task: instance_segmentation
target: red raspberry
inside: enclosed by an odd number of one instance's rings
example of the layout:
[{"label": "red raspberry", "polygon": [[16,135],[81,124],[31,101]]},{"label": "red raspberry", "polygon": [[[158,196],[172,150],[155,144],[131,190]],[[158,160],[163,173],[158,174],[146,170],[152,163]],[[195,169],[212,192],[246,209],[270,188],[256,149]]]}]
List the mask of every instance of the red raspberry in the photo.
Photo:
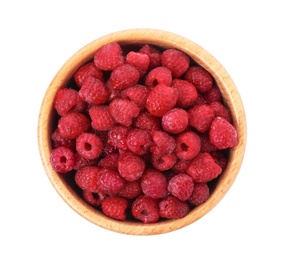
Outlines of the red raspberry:
[{"label": "red raspberry", "polygon": [[110,80],[107,80],[106,85],[106,86],[108,93],[108,103],[111,103],[113,100],[121,97],[121,91],[117,89],[114,89],[110,82]]},{"label": "red raspberry", "polygon": [[117,169],[119,154],[115,153],[110,153],[112,154],[108,154],[98,162],[98,166],[102,168],[105,168],[113,170],[117,170]]},{"label": "red raspberry", "polygon": [[102,210],[105,215],[113,219],[124,221],[126,218],[126,211],[128,207],[128,202],[125,198],[117,197],[106,197],[102,202]]},{"label": "red raspberry", "polygon": [[208,103],[217,102],[221,102],[222,100],[222,96],[219,88],[215,85],[213,85],[213,87],[208,91],[204,93],[204,97],[207,102]]},{"label": "red raspberry", "polygon": [[165,114],[163,115],[161,123],[164,130],[169,133],[173,134],[177,134],[182,132],[187,128],[188,124],[188,114],[184,109],[178,108],[173,108]]},{"label": "red raspberry", "polygon": [[133,216],[144,223],[154,223],[158,221],[160,216],[159,215],[159,200],[155,199],[152,198],[145,195],[141,195],[133,202],[131,211]]},{"label": "red raspberry", "polygon": [[118,123],[125,126],[129,126],[132,124],[133,118],[137,117],[140,113],[140,109],[133,102],[126,99],[115,99],[110,103],[109,108],[109,110],[111,114],[117,123]]},{"label": "red raspberry", "polygon": [[187,202],[179,200],[179,199],[170,195],[160,201],[159,206],[159,213],[160,217],[170,219],[177,219],[185,217],[190,211],[190,208]]},{"label": "red raspberry", "polygon": [[182,173],[176,175],[171,178],[168,184],[168,190],[170,193],[172,195],[182,201],[184,201],[188,200],[191,195],[193,191],[194,185],[194,183],[192,179],[189,175]]},{"label": "red raspberry", "polygon": [[200,132],[204,133],[205,132],[208,130],[209,130],[211,123],[215,116],[215,113],[211,106],[206,104],[200,104],[202,105],[197,105],[188,110],[189,120],[189,125],[192,126]]},{"label": "red raspberry", "polygon": [[188,200],[188,202],[189,202],[194,205],[199,205],[205,202],[209,197],[210,193],[209,188],[207,184],[208,183],[196,183],[195,182],[194,187],[192,194]]},{"label": "red raspberry", "polygon": [[172,81],[172,74],[170,70],[168,68],[164,67],[157,67],[153,69],[147,74],[145,81],[145,84],[147,87],[152,88],[159,84],[164,84],[168,86],[170,86]]},{"label": "red raspberry", "polygon": [[134,153],[138,155],[143,155],[147,153],[152,144],[152,139],[150,134],[145,130],[137,128],[132,128],[128,133],[127,138],[126,140],[128,149]]},{"label": "red raspberry", "polygon": [[142,76],[147,72],[150,62],[150,59],[148,55],[143,53],[132,51],[130,51],[126,56],[126,63],[130,64],[136,68],[139,72],[141,77]]},{"label": "red raspberry", "polygon": [[95,166],[85,166],[77,171],[75,175],[75,181],[78,187],[82,189],[83,190],[87,190],[91,192],[95,192],[96,193],[100,191],[98,184],[99,180],[99,168]]},{"label": "red raspberry", "polygon": [[108,92],[106,87],[104,83],[100,80],[95,77],[91,76],[87,77],[89,78],[86,78],[80,90],[79,89],[79,94],[80,98],[89,104],[94,105],[98,105],[103,104],[107,101],[108,97]]},{"label": "red raspberry", "polygon": [[77,153],[75,153],[75,164],[73,168],[75,170],[79,170],[79,169],[84,167],[87,166],[96,166],[98,162],[98,158],[92,159],[88,159],[84,158]]},{"label": "red raspberry", "polygon": [[216,116],[222,117],[228,121],[230,124],[232,121],[232,119],[230,111],[220,102],[214,102],[210,103],[211,108],[213,109],[216,117],[218,117]]},{"label": "red raspberry", "polygon": [[165,197],[167,194],[167,181],[166,177],[161,171],[153,169],[147,169],[143,174],[140,181],[142,190],[144,194],[152,198],[157,199]]},{"label": "red raspberry", "polygon": [[238,144],[238,137],[237,132],[233,125],[231,124],[225,119],[221,117],[215,117],[215,118],[212,122],[209,133],[209,137],[211,142],[219,149],[225,149],[229,148],[234,147]]},{"label": "red raspberry", "polygon": [[134,121],[134,126],[141,129],[146,130],[150,132],[155,131],[161,130],[160,119],[150,114],[146,111],[142,111],[139,115]]},{"label": "red raspberry", "polygon": [[94,207],[98,207],[102,205],[102,202],[105,197],[105,195],[101,193],[94,193],[88,190],[83,190],[82,192],[82,196],[84,200],[85,201],[89,204]]},{"label": "red raspberry", "polygon": [[152,133],[153,145],[151,146],[150,151],[155,155],[159,156],[168,155],[172,153],[176,147],[176,143],[174,137],[171,136],[165,132],[161,131],[155,131],[153,132]]},{"label": "red raspberry", "polygon": [[187,131],[180,134],[176,137],[176,154],[179,159],[186,160],[190,160],[197,156],[199,154],[201,147],[201,140],[198,134],[192,131]]},{"label": "red raspberry", "polygon": [[124,151],[128,150],[127,141],[127,137],[129,130],[129,128],[125,126],[124,126],[116,125],[118,126],[114,126],[108,133],[108,143],[113,146],[119,149]]},{"label": "red raspberry", "polygon": [[149,89],[146,87],[142,85],[135,85],[135,86],[127,88],[128,89],[123,90],[121,94],[122,98],[128,99],[133,102],[142,110],[145,108],[146,101],[149,93]]},{"label": "red raspberry", "polygon": [[161,117],[167,112],[173,108],[176,104],[176,103],[178,96],[177,90],[164,84],[159,84],[152,88],[147,99],[146,104],[146,108],[150,114],[154,116]]},{"label": "red raspberry", "polygon": [[150,62],[149,64],[149,68],[152,69],[156,67],[161,66],[161,54],[159,50],[155,47],[151,45],[145,44],[147,45],[142,46],[140,50],[138,51],[141,53],[147,54],[149,57]]},{"label": "red raspberry", "polygon": [[194,103],[193,105],[195,105],[208,104],[203,94],[199,93],[198,92],[198,97]]},{"label": "red raspberry", "polygon": [[163,66],[171,70],[172,72],[173,77],[178,78],[179,78],[186,72],[190,65],[190,60],[189,56],[182,52],[178,50],[174,49],[168,49],[164,51],[163,51],[161,55],[161,61]]},{"label": "red raspberry", "polygon": [[106,44],[96,51],[96,52],[94,56],[94,62],[97,67],[101,70],[107,71],[111,71],[112,70],[119,65],[124,63],[124,59],[123,52],[120,45],[115,42],[114,42]]},{"label": "red raspberry", "polygon": [[137,155],[134,154],[130,152],[126,152],[119,156],[118,161],[118,169],[119,173],[125,180],[129,181],[133,181],[139,179],[142,175],[145,169],[145,161]]},{"label": "red raspberry", "polygon": [[106,131],[110,129],[114,126],[115,122],[110,112],[109,107],[110,106],[100,105],[94,105],[88,110],[91,120],[91,125],[93,128],[94,129],[98,131]]},{"label": "red raspberry", "polygon": [[101,153],[103,148],[103,144],[101,140],[97,135],[90,133],[82,133],[76,140],[76,149],[79,155],[87,159],[93,159],[98,157]]},{"label": "red raspberry", "polygon": [[75,150],[75,139],[72,139],[64,138],[59,134],[59,130],[57,127],[52,133],[51,137],[53,148],[56,148],[61,146],[69,148],[72,150]]},{"label": "red raspberry", "polygon": [[217,147],[211,143],[210,139],[209,138],[208,132],[206,133],[202,133],[200,134],[201,142],[201,148],[200,152],[211,152],[217,150]]},{"label": "red raspberry", "polygon": [[72,170],[75,164],[75,156],[72,150],[66,147],[58,147],[56,148],[55,148],[51,151],[50,158],[51,165],[54,170],[61,173],[66,173]]},{"label": "red raspberry", "polygon": [[137,181],[126,181],[124,186],[122,190],[119,192],[119,196],[123,197],[124,198],[130,199],[134,199],[138,197],[142,192],[139,180],[135,180]]},{"label": "red raspberry", "polygon": [[54,98],[53,106],[59,115],[62,116],[66,114],[71,111],[80,112],[82,112],[86,107],[86,103],[82,100],[81,100],[77,91],[73,89],[69,88],[62,88],[60,89],[59,89]]},{"label": "red raspberry", "polygon": [[204,182],[208,182],[212,180],[218,176],[222,171],[222,168],[217,164],[216,163],[213,158],[209,153],[205,152],[201,153],[196,157],[192,160],[187,170],[187,174],[188,174],[192,177],[194,181],[199,183]]},{"label": "red raspberry", "polygon": [[132,86],[136,85],[138,83],[140,76],[139,71],[133,66],[129,64],[123,64],[119,66],[118,66],[111,72],[110,79],[110,83],[113,87],[114,89],[118,89],[120,90],[125,89]]},{"label": "red raspberry", "polygon": [[95,62],[87,62],[87,63],[83,65],[75,72],[73,77],[74,77],[75,82],[78,87],[81,88],[86,78],[87,78],[90,76],[96,77],[97,78],[102,81],[104,81],[103,75],[102,71],[97,68],[94,63]]},{"label": "red raspberry", "polygon": [[227,151],[219,150],[215,150],[210,153],[214,160],[223,170],[226,169],[228,161],[227,159],[226,152]]},{"label": "red raspberry", "polygon": [[161,156],[160,156],[152,154],[151,161],[154,168],[160,171],[164,171],[168,170],[173,167],[177,160],[177,157],[175,153],[170,154]]},{"label": "red raspberry", "polygon": [[176,89],[177,89],[178,93],[177,106],[183,108],[188,108],[196,101],[198,97],[198,93],[195,86],[191,83],[185,80],[179,79],[174,79],[171,86]]},{"label": "red raspberry", "polygon": [[59,118],[58,124],[59,134],[64,138],[74,139],[84,132],[87,131],[90,126],[90,121],[84,114],[75,112],[71,112]]},{"label": "red raspberry", "polygon": [[178,174],[179,173],[186,173],[186,169],[187,170],[189,166],[190,160],[184,160],[178,159],[174,165],[171,169],[174,173]]},{"label": "red raspberry", "polygon": [[102,168],[101,170],[100,168],[98,172],[99,176],[99,187],[101,191],[108,195],[113,196],[117,195],[123,188],[125,184],[125,180],[120,176],[118,172],[110,169],[106,169]]},{"label": "red raspberry", "polygon": [[193,83],[196,87],[199,92],[204,93],[208,91],[212,88],[213,84],[213,79],[211,75],[208,71],[203,68],[199,66],[190,66],[190,67],[186,72],[184,75],[184,78],[191,83]]}]

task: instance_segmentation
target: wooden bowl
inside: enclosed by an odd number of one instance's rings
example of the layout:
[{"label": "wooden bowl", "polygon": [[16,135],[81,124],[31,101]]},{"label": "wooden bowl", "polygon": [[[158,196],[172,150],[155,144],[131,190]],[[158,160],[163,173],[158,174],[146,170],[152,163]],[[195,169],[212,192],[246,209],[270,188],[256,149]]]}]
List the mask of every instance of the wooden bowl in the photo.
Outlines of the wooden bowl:
[{"label": "wooden bowl", "polygon": [[[164,31],[151,29],[133,29],[116,32],[106,35],[86,45],[77,52],[65,63],[57,73],[51,82],[42,101],[38,122],[38,144],[42,162],[47,175],[54,188],[65,202],[76,212],[89,221],[97,225],[106,229],[125,234],[142,235],[149,235],[165,233],[176,230],[191,224],[201,218],[217,205],[231,187],[240,169],[243,160],[246,144],[246,120],[245,113],[241,98],[233,81],[227,72],[217,60],[209,53],[204,49],[192,41],[176,34]],[[52,147],[50,137],[54,124],[55,112],[53,108],[53,100],[55,95],[59,88],[66,85],[70,80],[75,71],[82,65],[93,58],[94,53],[101,47],[106,44],[115,41],[123,45],[128,44],[151,44],[165,48],[176,48],[186,53],[195,61],[211,73],[220,89],[225,103],[229,108],[232,114],[233,120],[233,124],[237,130],[239,141],[238,145],[230,150],[227,168],[226,168],[217,181],[215,188],[206,202],[195,208],[184,218],[176,220],[167,220],[156,223],[150,224],[128,221],[118,221],[110,219],[84,202],[64,178],[52,169],[50,162],[50,155]]]}]

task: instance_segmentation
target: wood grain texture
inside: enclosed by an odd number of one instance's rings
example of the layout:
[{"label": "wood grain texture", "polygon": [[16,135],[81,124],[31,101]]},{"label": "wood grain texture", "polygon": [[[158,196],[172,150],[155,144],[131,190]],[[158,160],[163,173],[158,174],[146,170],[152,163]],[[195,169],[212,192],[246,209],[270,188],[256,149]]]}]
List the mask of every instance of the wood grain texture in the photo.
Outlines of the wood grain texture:
[{"label": "wood grain texture", "polygon": [[[240,95],[231,77],[223,67],[213,56],[200,46],[190,40],[176,34],[164,31],[151,29],[131,29],[112,33],[102,37],[86,45],[76,53],[65,63],[52,80],[43,99],[38,120],[38,145],[43,166],[50,181],[55,189],[61,197],[70,207],[84,218],[101,227],[117,232],[125,234],[142,235],[152,235],[165,233],[176,230],[195,222],[209,212],[225,195],[232,185],[240,169],[245,152],[247,132],[246,127],[246,118],[244,109]],[[238,145],[230,151],[228,166],[220,178],[214,191],[207,201],[193,210],[184,218],[177,220],[170,220],[152,224],[147,224],[132,222],[123,222],[112,220],[105,216],[100,212],[95,210],[81,200],[63,179],[60,175],[55,172],[52,168],[49,160],[51,149],[50,135],[51,135],[54,113],[52,105],[54,97],[59,88],[65,86],[69,81],[76,69],[92,58],[94,54],[99,48],[108,43],[115,41],[122,44],[152,44],[160,46],[164,48],[176,48],[186,53],[199,64],[206,69],[213,75],[222,94],[225,102],[231,111],[233,118],[233,123],[237,130],[239,141]]]}]

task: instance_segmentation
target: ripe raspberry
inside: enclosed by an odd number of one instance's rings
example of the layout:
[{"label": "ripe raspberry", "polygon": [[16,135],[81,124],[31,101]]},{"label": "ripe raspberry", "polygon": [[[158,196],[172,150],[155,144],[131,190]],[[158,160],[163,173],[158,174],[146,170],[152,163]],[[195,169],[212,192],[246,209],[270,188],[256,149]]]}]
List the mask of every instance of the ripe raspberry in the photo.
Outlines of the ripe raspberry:
[{"label": "ripe raspberry", "polygon": [[188,200],[191,195],[193,191],[194,185],[194,183],[192,179],[189,175],[182,173],[176,175],[171,178],[168,184],[168,190],[170,193],[172,195],[182,201],[184,201]]},{"label": "ripe raspberry", "polygon": [[189,56],[182,52],[178,50],[174,49],[168,49],[164,51],[163,51],[161,55],[161,61],[163,66],[171,70],[172,72],[173,77],[178,78],[179,78],[186,72],[190,65],[190,60]]},{"label": "ripe raspberry", "polygon": [[187,174],[188,174],[192,177],[194,181],[199,183],[204,182],[208,182],[212,180],[218,176],[222,171],[222,168],[217,164],[216,163],[213,158],[209,153],[205,152],[201,153],[196,157],[192,160],[187,170]]},{"label": "ripe raspberry", "polygon": [[213,79],[211,75],[208,71],[203,68],[199,66],[190,66],[189,68],[184,75],[184,79],[185,79],[191,83],[193,83],[199,92],[204,93],[208,91],[212,88],[213,84]]},{"label": "ripe raspberry", "polygon": [[103,104],[107,101],[108,97],[108,92],[106,87],[104,83],[100,80],[95,77],[91,76],[87,77],[89,78],[86,78],[80,90],[79,89],[79,94],[80,98],[89,104],[94,105],[98,105]]},{"label": "ripe raspberry", "polygon": [[98,160],[98,158],[92,159],[88,159],[84,158],[80,155],[77,153],[75,153],[75,164],[73,168],[75,170],[80,170],[78,169],[82,168],[86,166],[97,166]]},{"label": "ripe raspberry", "polygon": [[111,72],[110,79],[110,84],[114,87],[112,88],[122,90],[135,85],[138,83],[140,76],[139,71],[133,66],[129,64],[123,64],[119,66],[118,66]]},{"label": "ripe raspberry", "polygon": [[75,165],[75,156],[71,149],[70,149],[66,147],[58,147],[56,148],[55,148],[51,151],[50,158],[51,165],[54,170],[60,173],[66,173],[72,170],[74,165]]},{"label": "ripe raspberry", "polygon": [[197,156],[199,154],[201,147],[201,142],[200,138],[198,134],[192,131],[185,131],[177,136],[176,139],[176,154],[179,159],[186,160],[190,160]]},{"label": "ripe raspberry", "polygon": [[75,139],[70,139],[61,137],[60,133],[59,135],[59,130],[57,127],[52,133],[51,137],[52,143],[53,148],[56,148],[61,146],[69,148],[72,150],[75,150]]},{"label": "ripe raspberry", "polygon": [[134,153],[138,155],[143,155],[147,153],[152,144],[152,139],[150,134],[145,130],[137,128],[132,128],[128,133],[127,138],[126,140],[128,149]]},{"label": "ripe raspberry", "polygon": [[170,219],[177,219],[185,217],[190,211],[190,208],[187,202],[183,201],[180,200],[170,195],[163,199],[161,200],[159,204],[159,213],[160,217]]},{"label": "ripe raspberry", "polygon": [[184,160],[178,159],[171,169],[174,173],[178,174],[179,173],[186,173],[186,169],[187,170],[189,166],[190,160]]},{"label": "ripe raspberry", "polygon": [[223,170],[226,169],[227,165],[228,162],[226,152],[228,151],[224,150],[216,150],[210,153],[217,165],[218,164]]},{"label": "ripe raspberry", "polygon": [[141,129],[146,130],[150,132],[155,131],[161,130],[160,119],[150,114],[146,111],[142,111],[139,115],[134,121],[134,126]]},{"label": "ripe raspberry", "polygon": [[164,171],[168,170],[173,167],[177,160],[177,157],[175,153],[171,153],[171,154],[160,156],[152,154],[151,161],[154,168],[160,171]]},{"label": "ripe raspberry", "polygon": [[133,202],[131,211],[133,216],[144,223],[154,223],[158,221],[160,216],[159,215],[159,200],[155,199],[152,198],[145,195],[141,195]]},{"label": "ripe raspberry", "polygon": [[76,140],[76,149],[79,155],[87,159],[93,159],[98,157],[101,153],[103,148],[103,144],[101,140],[97,135],[90,133],[82,133]]},{"label": "ripe raspberry", "polygon": [[197,105],[188,110],[189,120],[189,125],[194,127],[198,131],[203,133],[209,130],[211,123],[215,116],[215,113],[211,106],[206,104],[200,104],[202,105]]},{"label": "ripe raspberry", "polygon": [[80,88],[81,88],[86,78],[87,78],[90,76],[96,77],[97,78],[102,81],[104,81],[103,75],[102,71],[97,68],[94,63],[95,62],[87,62],[87,63],[83,65],[75,72],[73,77],[74,77],[75,82],[79,89]]},{"label": "ripe raspberry", "polygon": [[126,56],[126,63],[131,65],[134,66],[139,72],[141,77],[142,76],[147,72],[150,62],[150,59],[148,55],[143,53],[132,51],[130,51]]},{"label": "ripe raspberry", "polygon": [[196,183],[195,182],[194,187],[192,194],[188,200],[188,202],[189,202],[194,205],[199,205],[205,202],[209,197],[210,193],[209,188],[207,184],[208,183]]},{"label": "ripe raspberry", "polygon": [[101,105],[94,105],[88,110],[91,120],[91,125],[93,128],[94,129],[98,131],[106,131],[110,129],[114,126],[115,122],[109,110],[109,106]]},{"label": "ripe raspberry", "polygon": [[94,56],[94,62],[97,67],[101,70],[107,71],[111,71],[112,70],[119,65],[124,63],[124,59],[123,52],[120,45],[115,42],[114,42],[106,44],[96,51],[96,52]]},{"label": "ripe raspberry", "polygon": [[164,84],[168,86],[170,86],[172,81],[172,74],[170,70],[168,68],[164,67],[157,67],[153,69],[147,74],[145,81],[145,84],[147,87],[152,88],[159,84]]},{"label": "ripe raspberry", "polygon": [[108,195],[113,196],[117,195],[123,188],[125,184],[125,180],[120,176],[118,172],[113,170],[109,169],[100,168],[98,171],[99,177],[99,187],[101,191]]},{"label": "ripe raspberry", "polygon": [[134,154],[130,152],[126,152],[126,153],[121,154],[118,159],[118,169],[119,173],[125,180],[129,181],[133,181],[139,179],[142,175],[145,169],[145,161],[137,155]]},{"label": "ripe raspberry", "polygon": [[122,190],[120,191],[118,195],[124,198],[129,199],[134,199],[138,197],[142,192],[139,180],[135,180],[137,181],[126,181],[124,186]]},{"label": "ripe raspberry", "polygon": [[219,89],[216,85],[212,85],[214,86],[208,91],[204,93],[204,97],[208,104],[209,103],[216,102],[220,102],[222,101],[222,97],[221,93]]},{"label": "ripe raspberry", "polygon": [[133,102],[126,99],[115,99],[110,103],[109,108],[109,110],[111,114],[117,123],[118,123],[125,126],[129,126],[132,124],[133,118],[137,117],[140,113],[140,109]]},{"label": "ripe raspberry", "polygon": [[59,118],[58,124],[59,134],[64,138],[74,139],[84,132],[87,131],[90,126],[90,121],[84,114],[75,112],[71,112]]},{"label": "ripe raspberry", "polygon": [[141,53],[147,54],[149,57],[150,62],[149,65],[149,69],[152,69],[156,67],[161,66],[161,54],[159,50],[155,47],[151,45],[145,44],[147,45],[143,45],[139,51]]},{"label": "ripe raspberry", "polygon": [[107,89],[108,95],[108,101],[106,102],[110,103],[115,99],[120,98],[121,96],[121,91],[117,89],[114,89],[110,82],[110,80],[107,80],[106,84],[105,84]]},{"label": "ripe raspberry", "polygon": [[62,88],[60,89],[59,89],[54,98],[53,106],[59,115],[62,116],[66,114],[71,111],[80,112],[82,112],[86,107],[86,103],[82,100],[81,100],[77,91],[73,89],[69,88]]},{"label": "ripe raspberry", "polygon": [[208,132],[204,133],[202,133],[200,134],[201,142],[201,147],[200,152],[211,152],[217,150],[217,147],[211,143],[210,139],[209,138]]},{"label": "ripe raspberry", "polygon": [[176,143],[174,137],[171,136],[165,132],[161,131],[156,131],[152,132],[152,134],[153,144],[150,149],[151,153],[158,156],[168,155],[172,153],[176,147]]},{"label": "ripe raspberry", "polygon": [[152,198],[157,199],[165,197],[167,194],[167,180],[165,176],[161,171],[153,169],[147,169],[143,174],[140,181],[142,190],[144,194]]},{"label": "ripe raspberry", "polygon": [[174,79],[171,86],[176,89],[177,89],[178,93],[177,106],[183,108],[188,108],[196,101],[198,97],[198,93],[195,86],[191,83],[185,80],[179,79]]},{"label": "ripe raspberry", "polygon": [[164,84],[159,84],[152,88],[147,99],[146,104],[146,108],[150,114],[157,117],[161,117],[167,112],[173,108],[176,104],[177,98],[178,98],[178,94],[177,90]]},{"label": "ripe raspberry", "polygon": [[210,128],[209,135],[210,141],[219,149],[225,149],[236,146],[238,143],[238,137],[237,132],[233,125],[231,124],[225,119],[221,117],[215,117],[215,118],[212,123]]},{"label": "ripe raspberry", "polygon": [[75,181],[78,187],[82,189],[83,190],[87,190],[91,192],[96,192],[94,193],[100,192],[99,185],[98,187],[99,177],[99,168],[95,166],[85,166],[77,171],[75,175]]},{"label": "ripe raspberry", "polygon": [[117,197],[106,197],[102,202],[102,210],[105,215],[113,219],[120,220],[122,221],[126,219],[126,211],[128,207],[128,202],[125,198]]},{"label": "ripe raspberry", "polygon": [[105,197],[105,195],[101,193],[94,193],[88,190],[83,190],[82,192],[82,196],[84,200],[85,201],[89,204],[94,207],[98,207],[102,205],[102,202]]},{"label": "ripe raspberry", "polygon": [[117,167],[119,155],[118,153],[110,153],[112,154],[108,154],[98,162],[98,166],[102,168],[105,168],[113,170],[117,170]]},{"label": "ripe raspberry", "polygon": [[125,126],[117,125],[108,131],[108,144],[112,145],[112,146],[124,151],[128,150],[127,141],[127,137],[129,130],[129,128]]},{"label": "ripe raspberry", "polygon": [[177,134],[182,132],[187,128],[188,124],[188,114],[184,109],[178,108],[173,108],[165,114],[163,115],[161,123],[164,130],[169,133],[173,134]]},{"label": "ripe raspberry", "polygon": [[143,85],[135,85],[135,86],[127,88],[128,89],[123,90],[121,94],[122,98],[128,99],[133,102],[142,110],[145,108],[146,101],[149,93],[149,89]]},{"label": "ripe raspberry", "polygon": [[216,117],[222,117],[228,121],[230,124],[232,121],[232,119],[230,111],[220,102],[214,102],[210,103],[211,108],[213,109]]}]

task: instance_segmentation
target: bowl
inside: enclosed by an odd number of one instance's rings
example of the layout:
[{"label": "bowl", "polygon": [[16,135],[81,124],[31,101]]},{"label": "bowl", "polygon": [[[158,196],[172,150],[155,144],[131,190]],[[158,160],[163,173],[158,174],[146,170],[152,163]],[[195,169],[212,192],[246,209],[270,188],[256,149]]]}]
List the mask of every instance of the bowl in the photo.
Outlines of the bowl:
[{"label": "bowl", "polygon": [[[88,221],[108,230],[124,234],[139,235],[150,235],[166,233],[180,229],[193,223],[208,213],[221,201],[232,185],[236,178],[241,167],[245,151],[246,143],[246,116],[241,98],[233,80],[223,66],[208,52],[199,45],[188,39],[174,33],[155,29],[129,29],[108,34],[97,39],[84,46],[71,57],[59,70],[52,80],[47,89],[41,105],[38,121],[38,145],[42,163],[49,180],[56,191],[65,202],[76,212]],[[117,42],[123,45],[136,44],[134,45],[151,44],[163,48],[175,48],[187,54],[198,64],[211,73],[222,95],[225,104],[231,112],[232,116],[232,122],[237,132],[239,141],[237,146],[229,149],[228,163],[226,168],[217,180],[210,196],[207,201],[191,210],[189,214],[182,218],[178,219],[171,219],[158,222],[146,224],[142,222],[132,221],[122,221],[114,220],[106,216],[100,211],[95,209],[83,201],[69,181],[60,174],[53,170],[50,161],[50,155],[52,147],[51,140],[51,134],[54,128],[55,117],[56,117],[53,107],[53,100],[60,87],[66,86],[71,79],[75,71],[82,65],[93,58],[95,52],[101,47],[110,42]]]}]

